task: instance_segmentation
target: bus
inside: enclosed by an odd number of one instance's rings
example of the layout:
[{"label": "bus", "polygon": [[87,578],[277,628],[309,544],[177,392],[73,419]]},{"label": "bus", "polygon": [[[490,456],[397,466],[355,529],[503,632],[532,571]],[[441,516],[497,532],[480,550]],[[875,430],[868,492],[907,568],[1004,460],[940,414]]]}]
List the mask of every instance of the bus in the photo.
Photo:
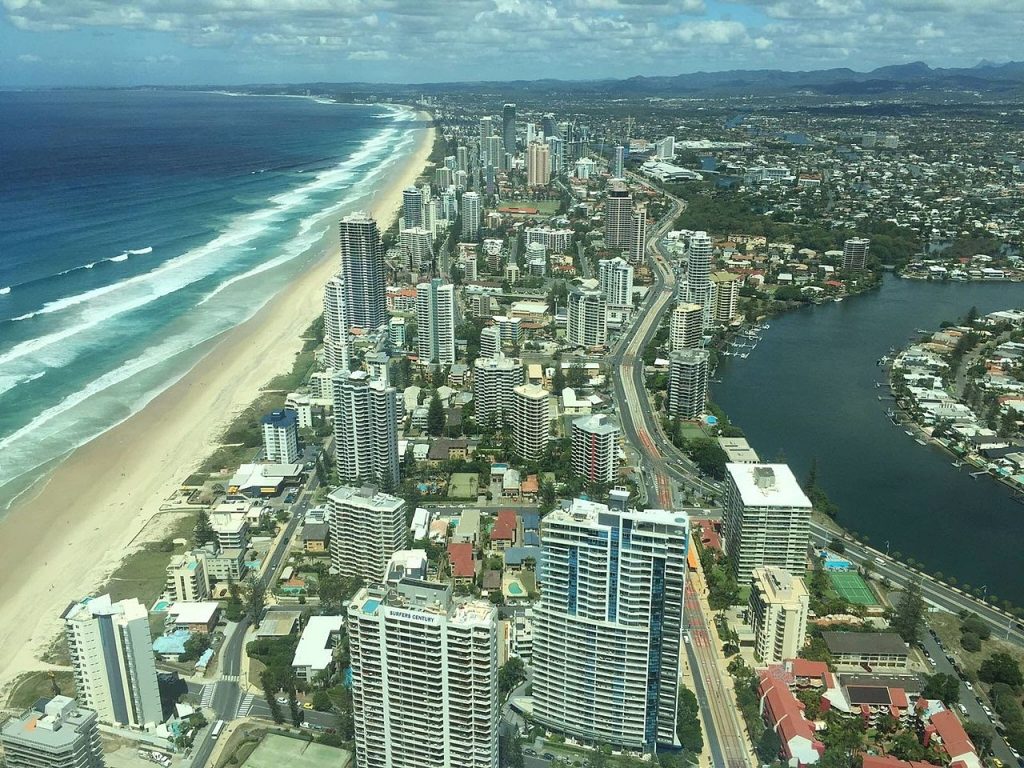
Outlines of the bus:
[{"label": "bus", "polygon": [[219,720],[214,724],[211,736],[213,739],[217,739],[221,732],[223,728],[224,724],[224,720]]}]

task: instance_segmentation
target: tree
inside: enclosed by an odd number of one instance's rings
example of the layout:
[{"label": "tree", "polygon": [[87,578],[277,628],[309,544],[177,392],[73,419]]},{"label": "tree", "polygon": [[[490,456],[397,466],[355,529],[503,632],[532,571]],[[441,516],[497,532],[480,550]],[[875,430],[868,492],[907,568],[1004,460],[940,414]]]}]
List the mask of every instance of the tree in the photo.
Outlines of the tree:
[{"label": "tree", "polygon": [[587,380],[587,376],[583,364],[578,360],[574,360],[570,365],[566,379],[566,385],[574,389],[578,389],[586,386]]},{"label": "tree", "polygon": [[303,712],[298,702],[295,688],[292,686],[289,690],[289,706],[293,724],[295,727],[299,727],[303,720]]},{"label": "tree", "polygon": [[960,637],[960,643],[964,650],[972,652],[980,651],[981,647],[981,640],[977,635],[972,632],[963,632]]},{"label": "tree", "polygon": [[964,724],[964,728],[968,736],[977,749],[979,754],[983,756],[990,752],[995,735],[994,729],[988,723],[980,723],[969,721]]},{"label": "tree", "polygon": [[781,747],[781,743],[779,738],[775,731],[771,729],[766,729],[759,740],[756,748],[757,754],[762,763],[768,764],[773,762],[778,759]]},{"label": "tree", "polygon": [[208,544],[216,541],[216,534],[212,527],[208,513],[202,509],[198,511],[194,532],[194,542],[196,547],[200,548]]},{"label": "tree", "polygon": [[264,670],[261,674],[261,683],[266,700],[272,717],[275,723],[281,724],[284,718],[282,714],[280,705],[276,699],[277,687],[272,673],[268,670]]},{"label": "tree", "polygon": [[561,365],[560,355],[556,355],[554,361],[554,373],[552,379],[552,390],[556,395],[560,395],[562,391],[566,386],[566,377]]},{"label": "tree", "polygon": [[820,715],[821,693],[819,689],[802,689],[797,691],[796,698],[805,706],[804,713],[806,719],[813,721],[818,719]]},{"label": "tree", "polygon": [[265,587],[259,579],[254,576],[248,580],[247,587],[247,599],[246,612],[251,623],[255,626],[259,627],[259,621],[265,606]]},{"label": "tree", "polygon": [[703,751],[704,745],[698,714],[698,704],[695,694],[680,683],[677,701],[677,720],[676,727],[677,735],[684,751],[689,754],[698,755]]},{"label": "tree", "polygon": [[700,470],[704,474],[718,480],[725,479],[725,467],[728,462],[728,456],[717,440],[706,438],[699,438],[686,441],[684,450]]},{"label": "tree", "polygon": [[991,636],[991,629],[988,623],[976,614],[970,613],[962,619],[960,628],[961,632],[970,632],[978,636],[979,639],[986,640]]},{"label": "tree", "polygon": [[949,706],[958,703],[960,694],[960,680],[952,675],[940,672],[927,678],[927,682],[922,691],[921,695],[928,699],[939,699]]},{"label": "tree", "polygon": [[439,436],[443,434],[446,421],[446,417],[444,408],[438,395],[435,389],[429,404],[427,420],[427,432],[432,436]]},{"label": "tree", "polygon": [[211,647],[211,642],[209,636],[204,633],[192,633],[184,643],[185,652],[179,657],[179,661],[187,661],[199,659],[202,654]]},{"label": "tree", "polygon": [[983,661],[978,671],[979,679],[990,684],[1003,683],[1014,689],[1019,689],[1024,682],[1019,664],[1010,654],[1003,652],[996,652]]},{"label": "tree", "polygon": [[891,628],[901,636],[905,642],[914,643],[918,641],[924,621],[925,611],[925,604],[922,597],[920,579],[915,576],[910,580],[898,599],[894,608],[890,613],[889,620]]},{"label": "tree", "polygon": [[326,690],[318,690],[313,695],[311,704],[312,703],[314,710],[321,712],[330,712],[333,708],[333,704],[329,695]]},{"label": "tree", "polygon": [[500,694],[503,698],[510,693],[524,681],[526,680],[526,675],[524,665],[522,661],[519,657],[512,657],[499,669],[499,688]]}]

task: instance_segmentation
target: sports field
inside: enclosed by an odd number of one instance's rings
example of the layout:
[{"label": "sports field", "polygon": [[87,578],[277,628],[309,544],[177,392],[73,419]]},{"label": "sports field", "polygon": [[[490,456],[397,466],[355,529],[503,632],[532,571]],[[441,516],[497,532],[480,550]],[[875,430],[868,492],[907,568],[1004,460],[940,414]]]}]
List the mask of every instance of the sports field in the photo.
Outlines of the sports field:
[{"label": "sports field", "polygon": [[285,765],[291,768],[321,768],[328,765],[334,768],[346,768],[351,762],[351,754],[346,751],[306,741],[268,733],[259,745],[244,763],[245,768],[280,768]]},{"label": "sports field", "polygon": [[879,605],[876,597],[862,577],[855,571],[846,571],[844,572],[832,572],[828,574],[834,588],[840,597],[853,604],[868,606]]}]

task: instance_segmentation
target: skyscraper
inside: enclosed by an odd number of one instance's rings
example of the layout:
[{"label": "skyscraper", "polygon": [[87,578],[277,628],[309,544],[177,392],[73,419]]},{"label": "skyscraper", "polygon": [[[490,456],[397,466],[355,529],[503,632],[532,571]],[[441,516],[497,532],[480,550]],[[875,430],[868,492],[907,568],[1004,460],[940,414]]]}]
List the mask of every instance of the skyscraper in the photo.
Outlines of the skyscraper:
[{"label": "skyscraper", "polygon": [[535,461],[542,456],[547,445],[550,433],[549,393],[541,386],[534,384],[521,384],[513,389],[513,411],[512,418],[514,447],[519,458],[525,461]]},{"label": "skyscraper", "polygon": [[394,553],[407,547],[409,527],[407,523],[405,502],[400,498],[381,492],[374,486],[352,486],[344,485],[335,489],[327,498],[331,514],[329,524],[329,546],[332,568],[344,577],[359,578],[372,584],[384,581],[388,563]]},{"label": "skyscraper", "polygon": [[565,144],[563,140],[557,136],[550,136],[545,139],[549,152],[552,174],[556,176],[560,175],[565,167]]},{"label": "skyscraper", "polygon": [[557,136],[558,132],[553,113],[546,113],[542,119],[542,131],[546,139],[547,138]]},{"label": "skyscraper", "polygon": [[700,347],[702,343],[703,325],[702,316],[703,310],[700,305],[686,302],[675,305],[670,320],[670,352],[680,351],[684,349]]},{"label": "skyscraper", "polygon": [[409,186],[403,192],[403,211],[404,229],[416,228],[424,226],[424,198],[421,190],[413,186]]},{"label": "skyscraper", "polygon": [[[496,326],[489,326],[481,329],[480,340],[480,349],[479,356],[482,358],[492,358],[497,356],[502,348],[502,343],[500,329]],[[489,306],[490,304],[490,296],[480,297],[482,304],[486,299]]]},{"label": "skyscraper", "polygon": [[670,364],[667,404],[667,411],[670,417],[691,420],[699,418],[703,414],[707,395],[709,368],[709,353],[703,349],[686,348],[670,354],[669,359]]},{"label": "skyscraper", "polygon": [[267,461],[287,464],[299,462],[301,458],[298,445],[298,416],[295,410],[281,409],[269,413],[261,419],[261,427],[263,435],[264,450]]},{"label": "skyscraper", "polygon": [[632,299],[634,268],[622,258],[617,257],[609,259],[603,259],[599,261],[599,280],[607,305],[611,307],[633,307]]},{"label": "skyscraper", "polygon": [[349,349],[347,316],[345,310],[345,294],[343,278],[339,274],[331,277],[325,285],[324,300],[324,353],[326,365],[337,371],[349,371]]},{"label": "skyscraper", "polygon": [[338,372],[333,380],[334,420],[336,463],[339,478],[346,483],[377,481],[387,487],[395,487],[399,480],[399,462],[397,432],[396,390],[380,381],[371,381],[366,371]]},{"label": "skyscraper", "polygon": [[784,464],[744,464],[730,463],[726,465],[728,486],[723,521],[726,550],[735,571],[738,584],[744,586],[750,583],[754,569],[760,566],[776,566],[795,576],[801,576],[805,573],[809,539],[811,504],[788,466]]},{"label": "skyscraper", "polygon": [[103,751],[98,728],[96,712],[79,706],[76,701],[66,696],[39,699],[32,708],[7,720],[0,731],[0,740],[7,768],[104,768]]},{"label": "skyscraper", "polygon": [[712,239],[704,231],[697,231],[690,236],[686,252],[686,289],[685,296],[688,301],[700,305],[704,313],[704,327],[710,326],[712,314],[710,298],[710,277],[713,253]]},{"label": "skyscraper", "polygon": [[339,227],[341,262],[341,275],[344,292],[344,312],[348,328],[356,327],[366,330],[374,330],[385,324],[387,320],[385,297],[385,274],[384,251],[376,221],[364,212],[355,212],[341,219]]},{"label": "skyscraper", "polygon": [[461,172],[468,173],[470,169],[469,166],[469,155],[468,148],[462,144],[456,147],[456,170]]},{"label": "skyscraper", "polygon": [[629,259],[631,264],[642,264],[644,257],[644,253],[646,242],[646,229],[647,225],[646,204],[641,203],[637,205],[632,215],[631,237],[629,249]]},{"label": "skyscraper", "polygon": [[474,418],[479,425],[499,426],[505,421],[511,421],[514,405],[514,389],[524,382],[525,376],[522,361],[518,358],[507,358],[503,356],[495,357],[478,357],[474,362],[473,392],[474,398]]},{"label": "skyscraper", "polygon": [[527,159],[527,186],[545,186],[550,182],[551,164],[549,147],[539,142],[534,142],[528,146]]},{"label": "skyscraper", "polygon": [[516,105],[511,103],[506,103],[503,107],[503,131],[502,135],[505,152],[514,155],[516,151]]},{"label": "skyscraper", "polygon": [[496,169],[502,167],[502,163],[504,151],[501,137],[497,135],[492,135],[486,139],[485,145],[486,149],[484,164]]},{"label": "skyscraper", "polygon": [[498,768],[498,715],[497,610],[486,601],[453,597],[450,585],[404,578],[394,586],[373,585],[360,590],[347,606],[347,622],[351,653],[354,736],[357,768]]},{"label": "skyscraper", "polygon": [[451,365],[456,361],[455,346],[455,334],[454,289],[451,284],[444,284],[440,278],[435,278],[428,283],[417,284],[417,341],[419,361],[420,365]]},{"label": "skyscraper", "polygon": [[606,484],[611,484],[615,481],[618,462],[618,448],[619,426],[614,420],[603,414],[594,414],[576,419],[572,422],[571,442],[572,452],[572,467],[574,474],[591,482]]},{"label": "skyscraper", "polygon": [[102,722],[138,728],[160,724],[163,719],[147,608],[134,598],[113,602],[108,594],[70,604],[62,615],[79,701],[96,712]]},{"label": "skyscraper", "polygon": [[611,175],[615,178],[624,178],[624,166],[625,148],[621,144],[614,147],[614,155],[611,170]]},{"label": "skyscraper", "polygon": [[543,518],[541,530],[544,587],[540,602],[534,607],[532,692],[534,717],[541,725],[583,740],[632,749],[653,750],[658,744],[676,746],[676,708],[688,527],[686,514],[662,510],[612,510],[606,505],[576,498],[568,509],[557,509]]},{"label": "skyscraper", "polygon": [[493,121],[490,116],[486,116],[480,119],[479,132],[480,156],[481,164],[486,164],[488,155],[487,154],[488,148],[487,141],[494,135],[493,126]]},{"label": "skyscraper", "polygon": [[844,241],[843,256],[843,269],[847,271],[861,271],[865,269],[870,244],[870,240],[865,238],[851,238]]},{"label": "skyscraper", "polygon": [[731,323],[737,317],[740,282],[740,276],[723,270],[710,274],[711,294],[711,321],[717,325],[723,325]]},{"label": "skyscraper", "polygon": [[598,288],[589,288],[581,286],[574,286],[569,290],[566,339],[571,344],[585,347],[604,346],[607,342],[607,309],[604,293]]},{"label": "skyscraper", "polygon": [[610,248],[629,248],[633,240],[633,231],[634,227],[632,203],[632,196],[628,188],[623,182],[609,182],[605,206],[605,220],[604,225],[606,246]]},{"label": "skyscraper", "polygon": [[473,192],[465,192],[462,197],[462,238],[472,241],[476,241],[479,237],[482,211],[481,208],[481,199],[479,193]]},{"label": "skyscraper", "polygon": [[423,227],[415,227],[402,230],[400,234],[400,245],[404,261],[407,267],[417,274],[423,265],[430,265],[433,260],[432,248],[433,244],[433,236],[431,231]]}]

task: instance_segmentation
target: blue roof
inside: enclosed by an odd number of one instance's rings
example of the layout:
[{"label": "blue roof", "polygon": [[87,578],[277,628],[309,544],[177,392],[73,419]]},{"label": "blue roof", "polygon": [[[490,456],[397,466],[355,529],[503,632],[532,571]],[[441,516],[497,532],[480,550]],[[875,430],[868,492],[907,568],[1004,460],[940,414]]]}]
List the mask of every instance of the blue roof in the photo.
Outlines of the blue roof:
[{"label": "blue roof", "polygon": [[205,669],[209,664],[212,659],[214,651],[211,647],[203,653],[195,665],[196,669]]},{"label": "blue roof", "polygon": [[524,530],[524,545],[532,547],[540,547],[541,542],[540,537],[538,532],[534,530]]},{"label": "blue roof", "polygon": [[504,561],[506,565],[521,565],[526,558],[533,558],[539,567],[542,556],[542,551],[540,547],[532,546],[525,546],[523,547],[512,547],[504,550]]},{"label": "blue roof", "polygon": [[540,520],[540,514],[537,512],[528,511],[526,512],[519,512],[518,516],[522,523],[524,531],[534,531],[539,530]]},{"label": "blue roof", "polygon": [[289,409],[280,409],[272,412],[264,416],[261,421],[261,424],[268,425],[272,425],[278,428],[284,428],[297,425],[297,413]]},{"label": "blue roof", "polygon": [[153,652],[163,655],[179,655],[185,652],[185,643],[192,634],[186,629],[180,629],[168,635],[164,635],[156,638],[153,642]]}]

